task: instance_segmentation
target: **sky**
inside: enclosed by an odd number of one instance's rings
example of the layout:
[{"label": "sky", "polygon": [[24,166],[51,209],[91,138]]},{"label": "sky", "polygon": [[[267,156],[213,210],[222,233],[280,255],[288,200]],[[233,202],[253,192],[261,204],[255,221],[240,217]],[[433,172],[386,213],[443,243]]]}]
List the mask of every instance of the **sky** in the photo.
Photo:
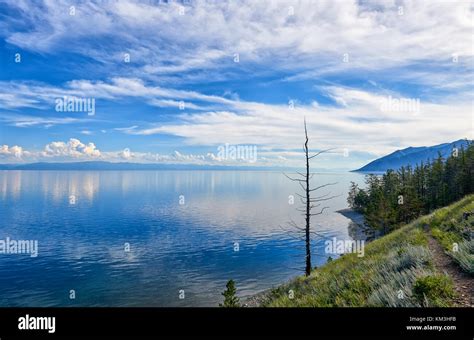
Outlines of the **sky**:
[{"label": "sky", "polygon": [[36,1],[0,0],[0,163],[62,162],[94,160],[120,162],[279,166],[301,166],[303,161],[304,119],[307,123],[310,151],[330,150],[312,160],[315,168],[338,169],[355,169],[381,156],[409,146],[427,146],[474,137],[473,82],[474,51],[473,32],[474,4],[468,1],[371,1],[151,1]]}]

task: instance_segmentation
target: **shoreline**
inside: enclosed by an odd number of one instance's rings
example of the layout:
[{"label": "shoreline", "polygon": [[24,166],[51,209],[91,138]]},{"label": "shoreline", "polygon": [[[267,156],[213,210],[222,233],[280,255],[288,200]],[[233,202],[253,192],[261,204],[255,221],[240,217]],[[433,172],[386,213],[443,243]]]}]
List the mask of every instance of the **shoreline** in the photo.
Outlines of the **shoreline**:
[{"label": "shoreline", "polygon": [[[342,215],[350,220],[348,227],[349,236],[355,240],[363,240],[366,242],[370,242],[380,237],[379,233],[375,231],[366,225],[364,215],[354,210],[349,208],[345,208],[334,212]],[[277,288],[286,284],[287,283],[282,283],[274,287],[272,287],[242,299],[241,303],[243,308],[256,308],[261,307],[261,303],[266,299],[273,289]]]},{"label": "shoreline", "polygon": [[341,214],[350,220],[348,228],[349,235],[355,240],[363,240],[367,242],[370,242],[380,237],[381,233],[367,226],[364,215],[354,210],[349,208],[345,208],[334,212]]}]

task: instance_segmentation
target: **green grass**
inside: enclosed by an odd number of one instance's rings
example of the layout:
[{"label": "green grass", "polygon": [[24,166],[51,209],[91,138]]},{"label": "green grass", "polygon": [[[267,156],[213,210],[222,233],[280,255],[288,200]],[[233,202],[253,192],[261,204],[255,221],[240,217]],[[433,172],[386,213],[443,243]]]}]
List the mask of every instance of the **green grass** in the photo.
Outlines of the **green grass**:
[{"label": "green grass", "polygon": [[474,216],[470,216],[466,221],[462,219],[463,212],[474,212],[474,195],[470,195],[448,207],[439,209],[432,214],[430,221],[431,232],[433,236],[443,247],[448,255],[452,257],[462,270],[474,276],[474,240],[470,239],[470,234],[473,230],[474,224]]},{"label": "green grass", "polygon": [[262,302],[262,306],[271,307],[347,307],[351,306],[388,307],[452,306],[454,293],[451,278],[436,272],[433,263],[432,256],[428,248],[427,234],[423,230],[423,226],[427,224],[432,225],[435,236],[444,246],[452,245],[453,240],[462,240],[462,226],[455,230],[446,227],[446,222],[456,218],[471,205],[474,209],[473,194],[448,207],[438,210],[428,216],[424,216],[389,234],[366,245],[365,256],[359,257],[355,254],[347,254],[316,269],[307,277],[300,277],[271,291]]},{"label": "green grass", "polygon": [[416,279],[413,288],[414,297],[422,304],[430,305],[430,301],[434,302],[434,304],[439,306],[443,306],[446,299],[452,299],[455,295],[452,282],[447,275],[430,275],[422,277]]}]

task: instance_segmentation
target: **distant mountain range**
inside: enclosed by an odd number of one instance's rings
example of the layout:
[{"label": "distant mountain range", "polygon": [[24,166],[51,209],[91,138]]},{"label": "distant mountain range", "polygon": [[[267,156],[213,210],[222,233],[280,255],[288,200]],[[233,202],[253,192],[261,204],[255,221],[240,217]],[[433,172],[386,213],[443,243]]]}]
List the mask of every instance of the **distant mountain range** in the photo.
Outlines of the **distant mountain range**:
[{"label": "distant mountain range", "polygon": [[44,162],[24,164],[0,164],[0,170],[268,170],[268,167],[246,166],[233,166],[207,165],[175,164],[149,163],[110,162],[102,161],[86,161],[82,162],[68,162],[54,163]]},{"label": "distant mountain range", "polygon": [[461,139],[453,142],[441,144],[433,146],[413,147],[409,147],[405,149],[396,151],[388,155],[375,160],[369,163],[361,168],[353,171],[360,172],[384,172],[390,169],[397,170],[403,166],[409,165],[413,167],[422,162],[424,163],[437,158],[439,153],[444,157],[448,157],[452,152],[455,147],[459,148],[464,147],[465,149],[469,141]]},{"label": "distant mountain range", "polygon": [[[216,170],[239,171],[290,171],[303,170],[299,168],[280,166],[261,166],[249,165],[245,166],[229,165],[207,165],[185,164],[142,163],[117,162],[97,161],[85,161],[81,162],[57,162],[53,163],[47,162],[42,162],[22,164],[0,164],[0,170],[67,170],[65,171],[88,170],[96,171],[109,170],[125,171],[132,170],[181,170],[185,171],[190,170]],[[320,172],[332,172],[337,171],[346,172],[348,169],[336,169],[314,168],[313,171]]]}]

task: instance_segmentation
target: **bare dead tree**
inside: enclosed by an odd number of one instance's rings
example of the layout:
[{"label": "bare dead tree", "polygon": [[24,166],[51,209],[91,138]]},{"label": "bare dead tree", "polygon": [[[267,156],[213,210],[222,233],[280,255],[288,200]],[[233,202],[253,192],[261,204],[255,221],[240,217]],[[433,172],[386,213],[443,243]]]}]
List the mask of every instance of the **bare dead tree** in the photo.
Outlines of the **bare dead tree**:
[{"label": "bare dead tree", "polygon": [[[310,181],[315,173],[310,173],[310,160],[333,149],[322,150],[310,156],[308,144],[309,140],[307,131],[306,120],[304,120],[305,141],[303,149],[305,156],[305,173],[303,173],[296,171],[297,178],[288,176],[287,174],[284,174],[287,178],[298,183],[301,187],[304,193],[303,195],[296,193],[304,207],[303,209],[296,209],[303,213],[305,218],[305,227],[303,228],[298,226],[294,221],[290,221],[290,226],[300,232],[304,232],[305,252],[305,274],[306,276],[310,275],[312,269],[311,258],[311,234],[318,234],[311,230],[311,217],[314,216],[323,214],[324,210],[328,209],[328,206],[322,206],[321,208],[322,203],[338,196],[338,195],[331,196],[330,192],[324,195],[312,197],[313,194],[319,190],[329,186],[337,184],[337,182],[325,184],[311,188]],[[315,213],[313,209],[319,209]]]}]

